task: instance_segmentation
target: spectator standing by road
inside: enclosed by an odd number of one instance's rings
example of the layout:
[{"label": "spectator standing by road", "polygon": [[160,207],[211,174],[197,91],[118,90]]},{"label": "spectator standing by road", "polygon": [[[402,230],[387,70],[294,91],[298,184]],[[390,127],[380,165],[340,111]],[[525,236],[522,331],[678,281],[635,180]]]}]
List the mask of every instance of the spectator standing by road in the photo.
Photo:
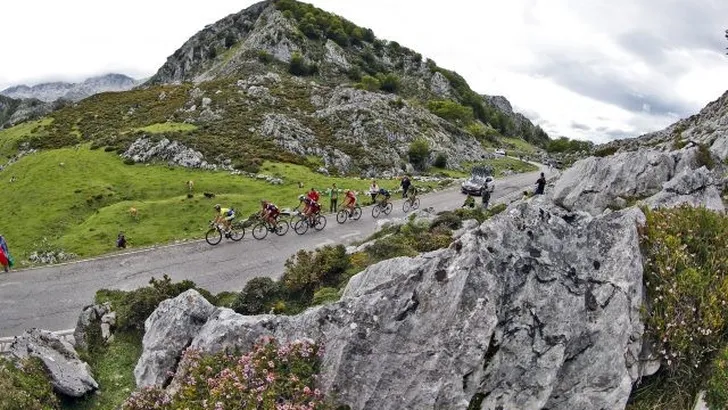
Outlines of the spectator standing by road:
[{"label": "spectator standing by road", "polygon": [[376,199],[376,197],[379,193],[380,190],[378,184],[377,186],[376,180],[372,180],[372,184],[370,185],[369,192],[372,198],[372,203],[375,203]]},{"label": "spectator standing by road", "polygon": [[407,175],[406,175],[402,178],[401,182],[401,186],[403,191],[402,195],[402,199],[407,197],[407,193],[411,185],[411,181]]},{"label": "spectator standing by road", "polygon": [[491,190],[486,187],[487,188],[482,191],[481,200],[482,198],[482,209],[485,210],[488,208],[490,199],[491,197]]},{"label": "spectator standing by road", "polygon": [[546,183],[546,181],[544,173],[542,172],[540,177],[537,181],[536,183],[537,187],[536,188],[535,195],[543,195]]},{"label": "spectator standing by road", "polygon": [[14,266],[14,260],[11,255],[9,251],[7,243],[4,237],[0,234],[0,263],[3,267],[5,272],[8,272],[10,268]]},{"label": "spectator standing by road", "polygon": [[341,191],[337,188],[335,183],[333,183],[331,188],[328,191],[330,202],[330,212],[334,214],[337,210],[338,193]]}]

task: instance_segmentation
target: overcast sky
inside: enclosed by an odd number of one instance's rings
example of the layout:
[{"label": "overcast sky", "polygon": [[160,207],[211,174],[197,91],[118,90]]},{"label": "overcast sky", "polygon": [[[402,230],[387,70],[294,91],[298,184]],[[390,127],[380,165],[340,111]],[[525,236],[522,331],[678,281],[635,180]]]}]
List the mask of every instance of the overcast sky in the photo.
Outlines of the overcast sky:
[{"label": "overcast sky", "polygon": [[[728,90],[728,59],[724,31],[728,26],[728,0],[436,0],[312,0],[313,4],[374,30],[377,37],[394,40],[461,74],[478,93],[505,95],[515,107],[544,128],[552,137],[561,135],[600,142],[660,129],[680,118],[693,114]],[[121,72],[138,78],[152,75],[178,47],[204,26],[255,3],[247,0],[127,0],[120,2],[89,0],[25,0],[0,2],[0,89],[23,83],[30,85],[47,80],[77,80],[105,72]]]}]

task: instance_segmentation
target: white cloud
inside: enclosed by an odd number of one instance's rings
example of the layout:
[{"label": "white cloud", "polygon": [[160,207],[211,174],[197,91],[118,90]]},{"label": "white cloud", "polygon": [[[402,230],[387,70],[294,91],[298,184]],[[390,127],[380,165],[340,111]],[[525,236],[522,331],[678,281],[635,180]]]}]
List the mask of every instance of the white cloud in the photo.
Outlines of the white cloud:
[{"label": "white cloud", "polygon": [[[574,0],[513,0],[506,2],[478,2],[470,0],[312,0],[315,5],[341,15],[358,24],[372,28],[379,37],[394,40],[435,60],[441,66],[457,71],[480,93],[505,95],[517,109],[538,115],[538,122],[553,136],[562,135],[601,142],[617,136],[635,135],[664,127],[681,115],[690,115],[728,89],[728,61],[724,54],[722,17],[728,14],[728,2],[678,0],[667,2],[660,0],[593,2]],[[190,0],[128,0],[120,4],[85,0],[28,0],[0,3],[0,38],[4,39],[0,69],[0,90],[10,85],[52,79],[78,79],[112,70],[139,77],[152,75],[177,48],[206,25],[251,5],[252,1],[217,0],[203,3]]]}]

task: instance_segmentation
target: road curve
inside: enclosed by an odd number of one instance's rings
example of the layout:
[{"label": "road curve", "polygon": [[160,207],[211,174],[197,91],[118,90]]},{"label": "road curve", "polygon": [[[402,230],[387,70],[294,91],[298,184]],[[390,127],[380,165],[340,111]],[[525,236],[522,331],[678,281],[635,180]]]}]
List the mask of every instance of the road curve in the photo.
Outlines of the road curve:
[{"label": "road curve", "polygon": [[[282,273],[285,260],[301,248],[309,249],[328,244],[348,243],[366,238],[376,230],[377,222],[371,215],[371,207],[366,207],[359,221],[337,224],[334,215],[327,215],[328,223],[322,232],[310,231],[301,237],[291,230],[284,238],[271,235],[261,241],[254,240],[248,231],[242,242],[236,243],[226,240],[213,247],[202,241],[187,242],[183,244],[142,249],[126,253],[70,263],[16,271],[0,275],[0,337],[15,336],[32,327],[54,330],[73,328],[82,308],[92,302],[95,292],[102,288],[130,290],[147,284],[151,276],[160,277],[166,273],[175,281],[188,279],[213,292],[241,290],[249,279],[260,276],[278,277]],[[539,172],[532,172],[497,179],[492,202],[534,186]],[[422,196],[422,207],[433,207],[437,211],[456,208],[462,204],[463,196],[456,188]],[[403,217],[401,200],[396,200],[390,218]]]}]

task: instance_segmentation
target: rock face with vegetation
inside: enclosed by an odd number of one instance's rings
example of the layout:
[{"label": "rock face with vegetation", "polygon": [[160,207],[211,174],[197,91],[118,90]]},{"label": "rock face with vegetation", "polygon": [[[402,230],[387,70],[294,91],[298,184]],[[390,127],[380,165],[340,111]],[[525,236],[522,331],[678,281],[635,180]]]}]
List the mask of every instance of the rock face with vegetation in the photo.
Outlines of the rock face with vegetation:
[{"label": "rock face with vegetation", "polygon": [[49,114],[49,113],[66,105],[66,103],[62,101],[51,103],[44,102],[36,99],[15,99],[0,95],[0,129],[13,126],[17,124],[39,118]]},{"label": "rock face with vegetation", "polygon": [[667,151],[678,149],[689,143],[698,143],[709,149],[712,155],[724,162],[728,157],[728,90],[720,97],[706,106],[698,113],[675,123],[663,130],[650,133],[634,138],[614,141],[597,148],[603,152],[632,151],[642,148],[654,148]]},{"label": "rock face with vegetation", "polygon": [[726,170],[728,163],[728,92],[719,99],[709,104],[698,114],[677,122],[664,130],[644,135],[636,139],[617,141],[598,147],[595,151],[596,156],[579,161],[563,175],[556,185],[554,192],[555,202],[569,209],[580,209],[597,214],[608,208],[621,209],[640,200],[652,207],[675,206],[685,203],[694,206],[703,206],[716,211],[726,210],[721,196],[728,186]]},{"label": "rock face with vegetation", "polygon": [[674,206],[684,203],[720,211],[725,210],[721,197],[721,188],[723,184],[722,167],[713,160],[709,151],[702,146],[692,145],[675,151],[664,151],[652,149],[629,152],[622,152],[608,157],[590,157],[578,162],[557,181],[553,192],[554,202],[568,209],[583,210],[597,215],[607,209],[621,209],[634,204],[640,199],[652,206]]},{"label": "rock face with vegetation", "polygon": [[355,409],[375,408],[384,409],[455,408],[516,408],[523,409],[620,408],[625,406],[633,382],[640,376],[642,280],[642,263],[636,226],[645,217],[636,209],[598,217],[567,212],[540,199],[518,204],[475,229],[465,232],[450,248],[410,258],[395,258],[372,266],[351,279],[340,302],[307,310],[298,316],[243,316],[225,308],[209,309],[191,326],[187,315],[166,314],[185,308],[193,299],[203,301],[193,290],[165,303],[147,321],[143,355],[136,368],[140,385],[169,383],[166,371],[173,371],[177,361],[166,361],[162,368],[150,355],[179,359],[185,347],[211,353],[233,348],[248,349],[263,336],[273,336],[282,341],[309,338],[324,345],[319,383],[324,393]]}]

